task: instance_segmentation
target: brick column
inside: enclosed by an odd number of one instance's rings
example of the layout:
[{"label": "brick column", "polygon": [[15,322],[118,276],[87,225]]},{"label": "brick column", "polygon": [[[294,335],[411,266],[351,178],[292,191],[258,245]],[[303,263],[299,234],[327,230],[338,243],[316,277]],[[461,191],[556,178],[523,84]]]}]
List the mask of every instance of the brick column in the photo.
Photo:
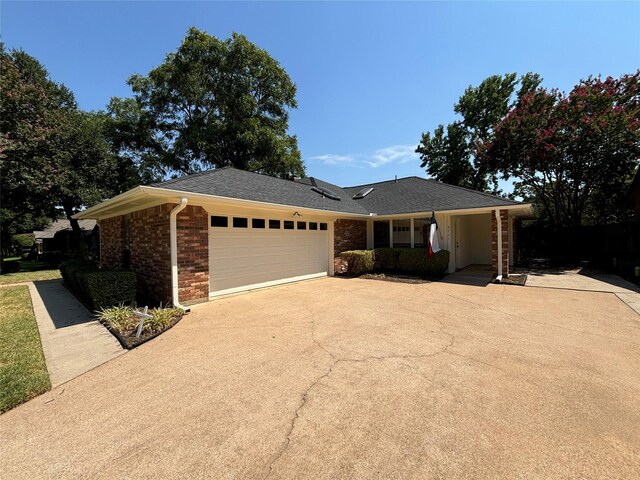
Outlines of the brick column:
[{"label": "brick column", "polygon": [[[503,277],[507,277],[509,273],[509,244],[508,221],[508,210],[500,210],[500,218],[502,233],[502,252],[499,253],[502,255],[502,273]],[[492,234],[492,271],[495,278],[498,274],[498,233],[497,235],[498,227],[495,212],[493,210],[491,214],[492,222],[491,226]]]},{"label": "brick column", "polygon": [[363,250],[367,248],[367,222],[359,220],[337,219],[334,224],[334,257],[338,257],[341,252],[351,250]]},{"label": "brick column", "polygon": [[209,215],[202,207],[189,205],[177,215],[177,238],[179,299],[182,304],[189,304],[209,300]]}]

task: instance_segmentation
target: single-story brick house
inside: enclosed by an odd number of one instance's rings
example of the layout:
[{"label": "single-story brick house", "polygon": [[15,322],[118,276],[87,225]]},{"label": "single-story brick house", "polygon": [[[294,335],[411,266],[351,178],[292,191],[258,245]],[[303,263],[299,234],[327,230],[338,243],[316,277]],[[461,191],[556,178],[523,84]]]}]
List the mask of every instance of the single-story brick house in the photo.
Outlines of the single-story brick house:
[{"label": "single-story brick house", "polygon": [[389,246],[425,247],[431,215],[434,210],[439,226],[440,247],[451,251],[449,272],[473,264],[493,265],[494,276],[506,276],[513,259],[514,219],[532,214],[530,205],[418,177],[411,177],[359,186],[342,188],[314,178],[287,180],[230,168],[220,168],[148,186],[140,186],[76,214],[77,219],[96,219],[100,228],[102,266],[108,267],[130,266],[137,274],[141,293],[152,299],[188,305],[222,295],[272,285],[334,274],[334,259],[341,251]]}]

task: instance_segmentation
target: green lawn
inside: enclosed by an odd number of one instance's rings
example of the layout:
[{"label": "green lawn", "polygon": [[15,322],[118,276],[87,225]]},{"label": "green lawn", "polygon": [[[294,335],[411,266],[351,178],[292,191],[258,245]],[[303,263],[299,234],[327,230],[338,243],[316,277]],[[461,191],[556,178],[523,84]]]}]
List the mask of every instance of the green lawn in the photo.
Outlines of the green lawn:
[{"label": "green lawn", "polygon": [[48,391],[51,387],[35,317],[32,308],[28,286],[0,287],[0,414],[42,393]]},{"label": "green lawn", "polygon": [[[58,268],[49,264],[41,262],[20,260],[20,270],[16,272],[1,274],[0,277],[0,285],[32,281],[56,279],[61,278]],[[17,261],[17,259],[10,259],[8,258],[4,261]]]}]

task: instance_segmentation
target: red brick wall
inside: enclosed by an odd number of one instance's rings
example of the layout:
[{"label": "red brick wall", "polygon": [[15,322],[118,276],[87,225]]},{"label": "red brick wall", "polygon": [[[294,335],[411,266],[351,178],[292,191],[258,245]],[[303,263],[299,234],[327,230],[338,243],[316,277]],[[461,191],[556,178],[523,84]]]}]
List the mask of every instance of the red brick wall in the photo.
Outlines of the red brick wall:
[{"label": "red brick wall", "polygon": [[[508,210],[500,210],[500,214],[502,233],[502,274],[504,278],[509,275],[509,245],[508,222]],[[498,275],[498,249],[497,222],[495,214],[493,210],[491,215],[492,221],[491,227],[492,229],[492,268],[494,277]]]},{"label": "red brick wall", "polygon": [[174,206],[170,203],[137,211],[129,214],[130,235],[131,267],[137,275],[139,293],[146,299],[156,305],[161,302],[164,304],[170,302],[172,296],[171,287],[170,248],[169,225],[169,213]]},{"label": "red brick wall", "polygon": [[[170,213],[176,204],[164,204],[128,214],[129,221],[130,267],[137,275],[139,295],[151,305],[166,304],[172,300],[170,245]],[[199,300],[207,300],[209,291],[208,250],[208,213],[200,207],[188,206],[177,215],[177,238],[179,299],[181,303],[192,303]],[[100,221],[101,237],[102,265],[109,268],[120,268],[122,264],[122,252],[124,248],[123,235],[124,215]]]},{"label": "red brick wall", "polygon": [[188,206],[177,215],[178,276],[179,282],[179,298],[181,303],[188,303],[208,300],[209,290],[209,255],[208,246],[209,224],[209,215],[202,207]]},{"label": "red brick wall", "polygon": [[334,256],[337,256],[344,251],[350,250],[367,249],[367,234],[366,221],[356,220],[352,220],[338,219],[334,225]]},{"label": "red brick wall", "polygon": [[121,268],[122,262],[124,245],[123,238],[123,216],[118,216],[105,219],[99,221],[100,233],[100,262],[103,267],[110,268]]}]

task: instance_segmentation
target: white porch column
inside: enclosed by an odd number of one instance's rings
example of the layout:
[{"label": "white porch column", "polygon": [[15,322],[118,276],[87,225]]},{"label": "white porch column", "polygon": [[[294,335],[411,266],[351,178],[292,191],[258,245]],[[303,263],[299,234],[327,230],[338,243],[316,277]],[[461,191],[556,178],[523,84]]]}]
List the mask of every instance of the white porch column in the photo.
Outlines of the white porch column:
[{"label": "white porch column", "polygon": [[389,235],[390,239],[389,240],[390,246],[392,249],[394,245],[393,232],[393,221],[391,218],[389,221]]},{"label": "white porch column", "polygon": [[373,249],[374,247],[374,227],[373,220],[367,220],[367,249]]},{"label": "white porch column", "polygon": [[410,220],[410,246],[411,248],[415,248],[415,233],[414,224],[414,220],[413,216]]}]

